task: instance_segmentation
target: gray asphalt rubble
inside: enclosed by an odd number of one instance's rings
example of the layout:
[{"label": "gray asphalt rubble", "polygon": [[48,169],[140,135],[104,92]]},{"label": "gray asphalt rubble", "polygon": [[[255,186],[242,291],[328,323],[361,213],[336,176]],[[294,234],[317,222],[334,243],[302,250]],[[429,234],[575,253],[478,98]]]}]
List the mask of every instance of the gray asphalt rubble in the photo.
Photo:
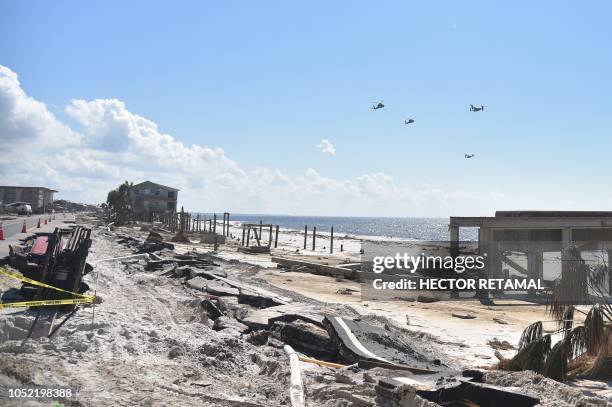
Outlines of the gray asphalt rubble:
[{"label": "gray asphalt rubble", "polygon": [[[146,238],[126,227],[112,231],[96,225],[96,218],[82,218],[80,222],[93,224],[92,245],[88,259],[94,270],[84,278],[100,299],[95,306],[82,306],[53,338],[46,338],[49,322],[44,314],[31,340],[24,340],[35,314],[33,310],[6,312],[0,320],[0,386],[69,386],[79,391],[78,401],[66,398],[59,400],[66,406],[130,405],[279,406],[290,405],[289,392],[291,372],[288,357],[283,348],[289,344],[301,357],[301,374],[307,406],[433,406],[461,399],[479,400],[482,405],[497,396],[516,406],[544,405],[549,406],[575,405],[581,393],[557,382],[553,391],[544,379],[528,372],[513,373],[472,371],[444,352],[444,343],[431,335],[410,331],[380,316],[361,315],[347,305],[324,303],[273,287],[256,277],[259,266],[225,261],[214,254],[192,250],[177,250],[176,245],[165,241],[160,231],[150,230]],[[7,405],[48,405],[48,400],[8,400]],[[112,262],[97,262],[102,259],[144,253],[148,255]],[[603,399],[592,397],[588,405],[607,405]]]}]

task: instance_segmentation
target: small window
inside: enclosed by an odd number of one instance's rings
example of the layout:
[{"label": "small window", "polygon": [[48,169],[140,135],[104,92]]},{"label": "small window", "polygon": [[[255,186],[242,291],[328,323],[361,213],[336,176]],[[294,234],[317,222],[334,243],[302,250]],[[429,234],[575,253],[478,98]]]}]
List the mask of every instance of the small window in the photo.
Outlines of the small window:
[{"label": "small window", "polygon": [[140,190],[139,192],[139,190],[134,190],[134,194],[137,195],[139,195]]},{"label": "small window", "polygon": [[175,192],[173,191],[168,191],[168,198],[174,198],[175,196]]},{"label": "small window", "polygon": [[167,202],[167,210],[175,210],[174,203],[172,202]]},{"label": "small window", "polygon": [[159,190],[155,190],[155,196],[159,196],[160,195],[160,191]]}]

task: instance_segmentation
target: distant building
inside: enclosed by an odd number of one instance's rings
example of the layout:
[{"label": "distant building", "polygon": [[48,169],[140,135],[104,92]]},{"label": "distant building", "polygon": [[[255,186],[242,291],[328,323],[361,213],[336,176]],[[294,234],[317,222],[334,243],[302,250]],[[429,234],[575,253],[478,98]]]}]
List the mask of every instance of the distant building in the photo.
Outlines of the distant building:
[{"label": "distant building", "polygon": [[50,208],[54,199],[54,193],[58,192],[58,191],[44,187],[5,186],[0,186],[0,203],[4,204],[4,205],[16,202],[25,202],[31,205],[33,211],[41,212],[48,208]]},{"label": "distant building", "polygon": [[154,183],[150,181],[146,181],[135,185],[130,190],[130,198],[133,210],[136,218],[146,218],[153,213],[167,213],[176,212],[177,206],[178,189]]}]

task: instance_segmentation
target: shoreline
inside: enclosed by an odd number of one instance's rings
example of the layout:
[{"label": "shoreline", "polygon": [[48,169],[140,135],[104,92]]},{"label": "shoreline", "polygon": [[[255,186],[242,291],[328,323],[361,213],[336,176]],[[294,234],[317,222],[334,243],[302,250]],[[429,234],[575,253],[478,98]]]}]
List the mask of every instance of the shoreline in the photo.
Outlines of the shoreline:
[{"label": "shoreline", "polygon": [[[230,214],[230,223],[250,223],[257,224],[260,220],[265,224],[279,225],[283,229],[294,231],[298,233],[303,232],[305,224],[310,234],[312,227],[317,227],[318,233],[329,233],[332,226],[334,227],[334,234],[347,236],[365,240],[423,241],[444,241],[449,239],[450,235],[448,230],[449,218],[405,217],[351,217],[317,216],[308,217],[298,216],[268,215],[243,215],[237,214],[236,217],[242,218],[247,217],[247,219],[234,219]],[[476,239],[475,228],[465,228],[462,232],[466,234],[465,239],[467,241]],[[206,216],[206,220],[201,222],[209,222],[212,218],[212,213],[191,212],[192,220],[198,215]],[[367,225],[362,225],[354,220],[368,221]],[[374,229],[379,227],[380,231],[373,230],[371,233],[361,229]],[[217,213],[217,221],[220,225],[222,217]],[[285,222],[286,218],[292,218],[291,222]],[[408,233],[412,236],[402,236]]]}]

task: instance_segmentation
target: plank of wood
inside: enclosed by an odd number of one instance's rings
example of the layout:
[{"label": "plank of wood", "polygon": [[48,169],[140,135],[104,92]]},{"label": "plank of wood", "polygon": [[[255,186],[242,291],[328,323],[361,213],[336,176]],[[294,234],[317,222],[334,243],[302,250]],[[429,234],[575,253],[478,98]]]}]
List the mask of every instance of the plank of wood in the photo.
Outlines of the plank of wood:
[{"label": "plank of wood", "polygon": [[291,374],[289,391],[291,404],[292,407],[305,407],[305,401],[304,392],[298,355],[291,346],[285,344],[284,349],[289,357]]}]

